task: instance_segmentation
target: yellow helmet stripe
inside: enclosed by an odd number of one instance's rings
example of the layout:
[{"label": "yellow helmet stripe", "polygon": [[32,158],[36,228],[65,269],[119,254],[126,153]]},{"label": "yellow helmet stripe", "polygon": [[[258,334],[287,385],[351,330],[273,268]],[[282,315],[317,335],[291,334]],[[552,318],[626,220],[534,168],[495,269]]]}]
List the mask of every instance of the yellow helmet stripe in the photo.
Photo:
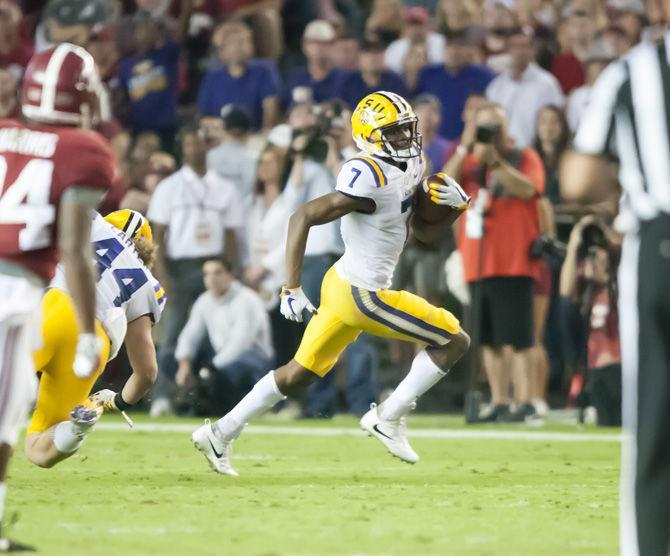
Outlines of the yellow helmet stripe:
[{"label": "yellow helmet stripe", "polygon": [[378,188],[383,187],[388,183],[386,177],[378,163],[371,158],[359,155],[352,158],[363,161],[371,170],[375,179],[376,185]]}]

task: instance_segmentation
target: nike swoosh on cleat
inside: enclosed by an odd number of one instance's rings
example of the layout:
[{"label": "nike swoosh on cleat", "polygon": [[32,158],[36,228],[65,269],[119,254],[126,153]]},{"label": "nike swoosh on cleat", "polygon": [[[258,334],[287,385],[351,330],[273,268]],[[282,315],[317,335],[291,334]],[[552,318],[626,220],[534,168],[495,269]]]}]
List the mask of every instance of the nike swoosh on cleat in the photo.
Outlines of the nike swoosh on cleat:
[{"label": "nike swoosh on cleat", "polygon": [[221,458],[223,456],[222,452],[221,454],[217,452],[211,441],[211,440],[208,439],[208,441],[213,451],[217,458]]},{"label": "nike swoosh on cleat", "polygon": [[390,440],[392,440],[393,439],[378,428],[378,425],[375,424],[373,427],[373,430]]}]

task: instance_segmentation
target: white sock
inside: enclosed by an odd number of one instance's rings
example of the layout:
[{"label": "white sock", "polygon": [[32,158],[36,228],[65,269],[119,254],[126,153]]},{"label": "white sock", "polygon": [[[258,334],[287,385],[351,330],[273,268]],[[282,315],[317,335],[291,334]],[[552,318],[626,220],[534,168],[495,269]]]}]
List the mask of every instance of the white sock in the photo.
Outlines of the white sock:
[{"label": "white sock", "polygon": [[274,371],[271,371],[260,380],[259,380],[250,392],[227,414],[216,422],[213,428],[214,432],[224,440],[231,440],[238,437],[245,425],[247,421],[259,416],[268,411],[278,403],[287,398],[278,389],[274,376]]},{"label": "white sock", "polygon": [[76,452],[81,446],[85,438],[86,434],[92,427],[87,427],[86,431],[79,427],[78,427],[70,421],[63,421],[55,426],[53,440],[54,445],[59,452],[66,454],[70,454]]},{"label": "white sock", "polygon": [[408,374],[386,400],[381,404],[381,418],[388,420],[395,420],[409,412],[413,402],[433,386],[446,375],[430,358],[425,348],[415,356]]},{"label": "white sock", "polygon": [[4,513],[4,505],[6,493],[7,488],[5,483],[4,482],[0,482],[0,523],[1,525]]}]

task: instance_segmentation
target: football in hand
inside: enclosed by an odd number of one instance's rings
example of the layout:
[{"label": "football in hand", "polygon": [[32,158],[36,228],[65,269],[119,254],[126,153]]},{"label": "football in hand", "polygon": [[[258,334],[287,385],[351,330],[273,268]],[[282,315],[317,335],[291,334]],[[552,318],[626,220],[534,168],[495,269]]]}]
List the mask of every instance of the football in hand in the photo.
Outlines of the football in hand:
[{"label": "football in hand", "polygon": [[416,191],[415,214],[415,220],[425,224],[452,223],[466,210],[468,205],[465,201],[462,207],[457,208],[447,205],[441,205],[431,200],[431,185],[436,186],[452,187],[449,183],[450,180],[446,174],[442,173],[436,173],[423,179]]}]

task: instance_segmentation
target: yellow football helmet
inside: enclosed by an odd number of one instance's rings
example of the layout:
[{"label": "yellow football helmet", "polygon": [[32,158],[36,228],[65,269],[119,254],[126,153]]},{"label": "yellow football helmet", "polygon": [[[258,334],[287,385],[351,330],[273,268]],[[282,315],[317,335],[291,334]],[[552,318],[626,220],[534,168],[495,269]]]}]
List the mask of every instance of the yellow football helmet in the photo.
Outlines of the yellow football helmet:
[{"label": "yellow football helmet", "polygon": [[358,104],[352,115],[352,134],[357,147],[369,154],[384,157],[389,157],[395,160],[400,161],[419,156],[421,152],[421,136],[417,131],[417,125],[418,119],[408,102],[401,96],[391,92],[377,91],[366,96]]},{"label": "yellow football helmet", "polygon": [[128,209],[123,209],[111,213],[104,217],[106,221],[122,231],[132,239],[136,239],[142,237],[152,243],[153,241],[152,231],[148,221],[142,214],[136,211]]}]

